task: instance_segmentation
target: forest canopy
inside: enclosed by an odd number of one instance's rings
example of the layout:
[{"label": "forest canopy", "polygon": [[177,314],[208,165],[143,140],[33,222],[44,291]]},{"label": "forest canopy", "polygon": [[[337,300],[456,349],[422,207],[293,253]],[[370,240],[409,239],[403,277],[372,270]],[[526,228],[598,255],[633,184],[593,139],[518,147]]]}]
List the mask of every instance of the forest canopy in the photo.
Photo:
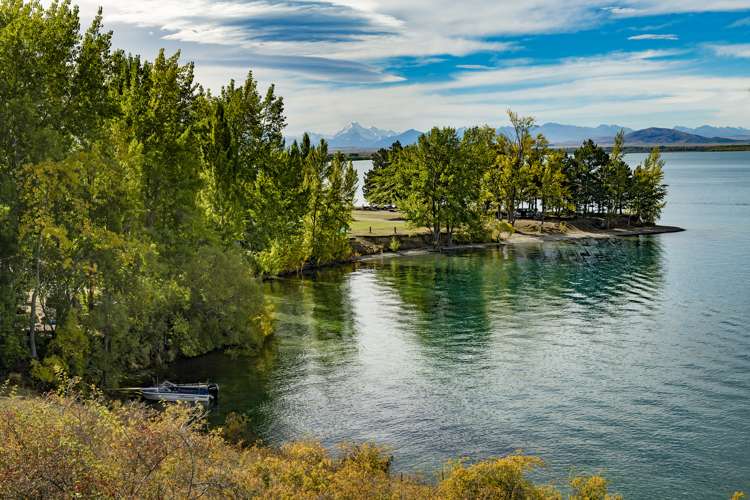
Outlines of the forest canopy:
[{"label": "forest canopy", "polygon": [[457,129],[436,127],[420,137],[416,144],[404,147],[398,142],[389,149],[381,149],[373,157],[373,169],[366,174],[363,191],[368,203],[378,206],[396,206],[414,225],[429,228],[435,246],[443,241],[450,245],[457,231],[472,241],[487,232],[488,222],[506,219],[512,226],[520,215],[542,219],[542,228],[546,214],[570,218],[595,216],[604,220],[607,227],[625,217],[628,224],[652,225],[658,220],[666,198],[662,158],[658,149],[653,149],[643,163],[633,170],[624,160],[624,131],[617,135],[610,152],[588,139],[571,154],[551,146],[542,134],[533,135],[534,120],[508,111],[514,133],[507,136],[488,126],[468,128],[459,136]]},{"label": "forest canopy", "polygon": [[161,365],[179,356],[192,356],[225,346],[252,350],[269,333],[268,313],[257,277],[345,258],[350,254],[347,235],[357,178],[351,163],[339,154],[331,159],[325,143],[311,144],[308,138],[287,147],[281,134],[285,126],[284,105],[273,86],[262,91],[250,72],[242,85],[230,80],[215,96],[194,81],[193,65],[161,51],[152,61],[111,48],[112,33],[103,30],[101,9],[89,27],[82,32],[77,8],[65,0],[46,7],[37,1],[0,0],[0,197],[0,372],[27,368],[40,380],[51,380],[55,366],[107,386],[117,385],[124,375]]}]

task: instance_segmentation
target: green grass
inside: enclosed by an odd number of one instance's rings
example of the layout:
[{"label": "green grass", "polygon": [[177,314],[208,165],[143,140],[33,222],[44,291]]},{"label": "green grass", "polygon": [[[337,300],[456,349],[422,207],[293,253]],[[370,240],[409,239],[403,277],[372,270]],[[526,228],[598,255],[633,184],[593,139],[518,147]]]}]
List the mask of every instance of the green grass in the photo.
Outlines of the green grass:
[{"label": "green grass", "polygon": [[387,236],[396,234],[401,235],[410,235],[423,233],[427,231],[425,228],[414,228],[408,225],[399,212],[382,210],[383,211],[353,210],[353,216],[354,220],[350,229],[350,233],[354,236]]}]

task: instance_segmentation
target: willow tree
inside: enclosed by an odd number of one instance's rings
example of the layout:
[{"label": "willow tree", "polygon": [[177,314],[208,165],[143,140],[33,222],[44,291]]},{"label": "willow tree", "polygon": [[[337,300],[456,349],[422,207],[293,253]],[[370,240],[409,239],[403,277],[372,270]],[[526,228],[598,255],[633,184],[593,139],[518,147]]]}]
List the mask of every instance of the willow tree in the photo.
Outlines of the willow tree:
[{"label": "willow tree", "polygon": [[[9,367],[27,356],[37,357],[32,326],[28,327],[29,342],[24,347],[16,309],[31,296],[30,310],[35,311],[40,303],[41,255],[44,250],[44,235],[35,228],[22,234],[22,220],[30,207],[25,203],[32,200],[47,203],[23,191],[28,179],[28,165],[51,165],[64,159],[71,151],[89,144],[98,134],[98,125],[115,111],[107,89],[111,33],[102,33],[101,11],[85,33],[81,34],[77,8],[71,6],[69,2],[55,2],[46,8],[40,2],[0,1],[0,68],[0,176],[0,369]],[[27,324],[34,324],[30,317]]]}]

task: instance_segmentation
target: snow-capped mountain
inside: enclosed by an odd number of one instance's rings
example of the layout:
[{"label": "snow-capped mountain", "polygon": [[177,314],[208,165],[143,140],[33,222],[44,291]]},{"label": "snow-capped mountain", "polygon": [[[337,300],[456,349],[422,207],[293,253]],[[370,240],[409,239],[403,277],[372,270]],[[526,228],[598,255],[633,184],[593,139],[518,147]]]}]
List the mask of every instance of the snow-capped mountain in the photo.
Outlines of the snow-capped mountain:
[{"label": "snow-capped mountain", "polygon": [[[393,141],[388,142],[389,138],[401,135],[392,130],[382,129],[374,127],[365,127],[357,122],[352,122],[334,134],[328,135],[308,132],[312,143],[318,143],[321,139],[325,139],[328,143],[330,149],[337,149],[341,148],[346,149],[370,149],[380,147],[384,144],[390,145]],[[294,140],[300,141],[302,137],[288,137],[286,142],[290,143]]]},{"label": "snow-capped mountain", "polygon": [[366,128],[356,122],[352,122],[332,136],[329,141],[330,147],[364,147],[373,146],[386,137],[397,135],[396,131],[380,129],[374,127]]},{"label": "snow-capped mountain", "polygon": [[[653,136],[655,142],[661,140],[663,144],[687,144],[720,143],[724,139],[731,139],[735,141],[750,141],[750,129],[735,127],[722,127],[704,126],[693,129],[678,126],[673,129],[646,129],[639,131],[613,124],[604,124],[593,127],[589,127],[552,123],[546,123],[535,127],[532,131],[534,135],[541,133],[554,145],[575,146],[588,139],[604,144],[610,144],[619,130],[624,130],[632,140]],[[332,135],[309,133],[312,143],[318,143],[322,138],[327,141],[331,150],[341,149],[346,150],[371,150],[390,147],[396,140],[404,146],[416,143],[422,132],[413,128],[400,133],[390,130],[373,127],[365,127],[355,121],[348,125]],[[512,138],[514,134],[512,127],[504,126],[497,129],[497,132]],[[456,130],[459,137],[463,136],[468,127],[461,127]],[[299,141],[301,137],[289,137],[286,142]],[[675,132],[665,135],[664,131]],[[658,130],[661,134],[653,135]],[[713,139],[705,142],[704,138]]]}]

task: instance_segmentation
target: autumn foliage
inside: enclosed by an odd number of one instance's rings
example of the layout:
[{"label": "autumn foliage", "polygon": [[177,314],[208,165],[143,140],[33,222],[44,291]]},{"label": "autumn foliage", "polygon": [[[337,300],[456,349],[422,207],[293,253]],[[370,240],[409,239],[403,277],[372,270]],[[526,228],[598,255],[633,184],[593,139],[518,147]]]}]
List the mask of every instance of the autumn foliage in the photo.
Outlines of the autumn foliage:
[{"label": "autumn foliage", "polygon": [[[71,382],[64,389],[43,396],[23,397],[6,392],[0,400],[0,498],[61,498],[84,497],[151,498],[423,498],[548,499],[562,498],[562,493],[550,486],[538,486],[528,479],[527,473],[543,464],[539,458],[517,455],[468,465],[460,461],[450,465],[442,481],[437,484],[390,472],[391,457],[372,444],[346,445],[333,454],[315,442],[294,442],[278,448],[234,445],[227,442],[219,429],[206,429],[201,408],[179,405],[156,409],[134,402],[124,404],[107,402],[92,388],[86,396]],[[572,498],[607,499],[607,482],[598,476],[573,478]]]}]

